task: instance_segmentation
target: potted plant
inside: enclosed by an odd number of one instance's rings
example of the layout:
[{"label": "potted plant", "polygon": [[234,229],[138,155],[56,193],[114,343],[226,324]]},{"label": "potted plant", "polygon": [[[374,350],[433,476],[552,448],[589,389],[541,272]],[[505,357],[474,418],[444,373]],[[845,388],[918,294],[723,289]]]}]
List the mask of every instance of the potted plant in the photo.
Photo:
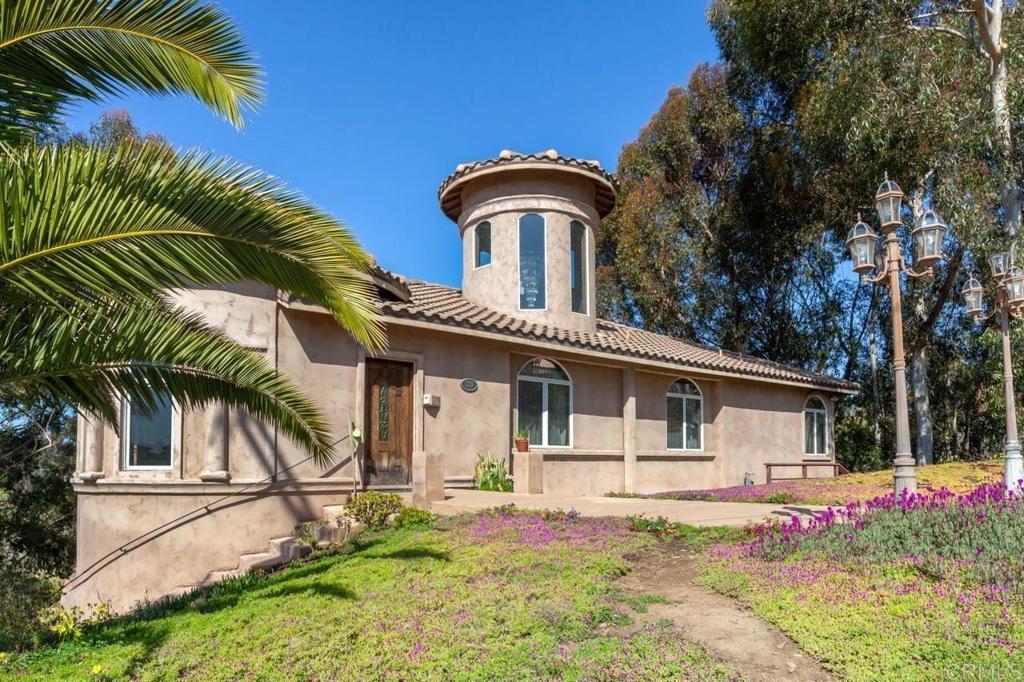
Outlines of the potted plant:
[{"label": "potted plant", "polygon": [[516,451],[522,453],[528,452],[529,448],[529,432],[521,427],[516,430],[514,442],[515,440]]}]

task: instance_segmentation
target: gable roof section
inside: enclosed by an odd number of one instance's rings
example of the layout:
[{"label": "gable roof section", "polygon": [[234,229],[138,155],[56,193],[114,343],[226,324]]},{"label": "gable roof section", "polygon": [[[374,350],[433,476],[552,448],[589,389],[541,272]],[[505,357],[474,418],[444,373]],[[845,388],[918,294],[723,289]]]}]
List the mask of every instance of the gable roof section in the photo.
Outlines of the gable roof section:
[{"label": "gable roof section", "polygon": [[457,288],[416,280],[403,280],[394,276],[404,283],[410,294],[409,300],[382,300],[380,306],[385,316],[495,333],[510,337],[558,344],[573,349],[614,354],[629,358],[657,361],[677,365],[681,368],[702,369],[745,377],[800,384],[836,392],[853,393],[858,389],[858,384],[742,354],[705,346],[673,337],[658,334],[599,319],[596,332],[579,331],[526,321],[466,300]]}]

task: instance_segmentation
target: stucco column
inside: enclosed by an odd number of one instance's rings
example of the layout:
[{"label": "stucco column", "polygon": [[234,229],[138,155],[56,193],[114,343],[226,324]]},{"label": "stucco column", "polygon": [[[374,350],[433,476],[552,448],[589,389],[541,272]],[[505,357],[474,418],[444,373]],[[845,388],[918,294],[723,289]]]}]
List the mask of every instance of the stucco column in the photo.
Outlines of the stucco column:
[{"label": "stucco column", "polygon": [[228,482],[230,478],[228,467],[229,418],[227,405],[216,403],[208,406],[206,410],[207,420],[207,432],[204,463],[204,467],[199,477],[202,481],[211,482]]},{"label": "stucco column", "polygon": [[444,500],[444,467],[441,453],[437,452],[414,451],[412,455],[412,506],[421,509],[429,510],[432,502],[440,502]]},{"label": "stucco column", "polygon": [[104,448],[104,426],[101,420],[95,415],[80,412],[80,418],[85,421],[85,456],[83,466],[83,471],[78,475],[81,480],[87,482],[94,482],[104,476],[103,452]]},{"label": "stucco column", "polygon": [[636,467],[637,461],[636,438],[636,372],[632,369],[622,369],[623,433],[623,488],[625,493],[636,493]]}]

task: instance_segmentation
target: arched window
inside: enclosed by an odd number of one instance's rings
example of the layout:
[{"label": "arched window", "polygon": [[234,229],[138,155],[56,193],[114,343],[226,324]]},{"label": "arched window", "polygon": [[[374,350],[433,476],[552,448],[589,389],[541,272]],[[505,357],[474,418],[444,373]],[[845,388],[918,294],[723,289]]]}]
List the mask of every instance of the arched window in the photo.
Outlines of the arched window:
[{"label": "arched window", "polygon": [[492,259],[491,252],[491,224],[487,221],[483,221],[474,228],[474,268],[482,267],[490,264]]},{"label": "arched window", "polygon": [[530,444],[538,446],[570,447],[572,438],[572,385],[568,374],[556,363],[548,359],[538,358],[527,363],[519,372],[517,385],[518,403],[518,430],[528,432]]},{"label": "arched window", "polygon": [[828,414],[824,403],[819,397],[813,396],[806,401],[804,408],[805,442],[805,453],[809,455],[822,456],[828,456],[827,441],[827,426]]},{"label": "arched window", "polygon": [[667,411],[667,448],[671,450],[703,450],[702,430],[703,422],[702,395],[694,383],[685,379],[679,379],[672,383],[666,395]]},{"label": "arched window", "polygon": [[545,222],[542,216],[533,213],[521,216],[519,220],[519,309],[544,309],[546,305],[545,227]]},{"label": "arched window", "polygon": [[586,314],[589,301],[588,291],[587,254],[587,239],[586,228],[582,222],[573,219],[570,224],[570,288],[571,308],[572,312]]}]

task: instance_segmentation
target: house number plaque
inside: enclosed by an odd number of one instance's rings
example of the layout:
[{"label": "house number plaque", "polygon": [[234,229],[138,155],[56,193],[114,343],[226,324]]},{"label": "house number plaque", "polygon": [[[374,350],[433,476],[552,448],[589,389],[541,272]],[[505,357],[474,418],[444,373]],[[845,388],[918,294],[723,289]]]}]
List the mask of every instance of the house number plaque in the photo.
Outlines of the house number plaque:
[{"label": "house number plaque", "polygon": [[468,393],[472,393],[477,391],[478,387],[478,383],[475,379],[471,378],[465,378],[460,382],[460,386],[462,390]]}]

